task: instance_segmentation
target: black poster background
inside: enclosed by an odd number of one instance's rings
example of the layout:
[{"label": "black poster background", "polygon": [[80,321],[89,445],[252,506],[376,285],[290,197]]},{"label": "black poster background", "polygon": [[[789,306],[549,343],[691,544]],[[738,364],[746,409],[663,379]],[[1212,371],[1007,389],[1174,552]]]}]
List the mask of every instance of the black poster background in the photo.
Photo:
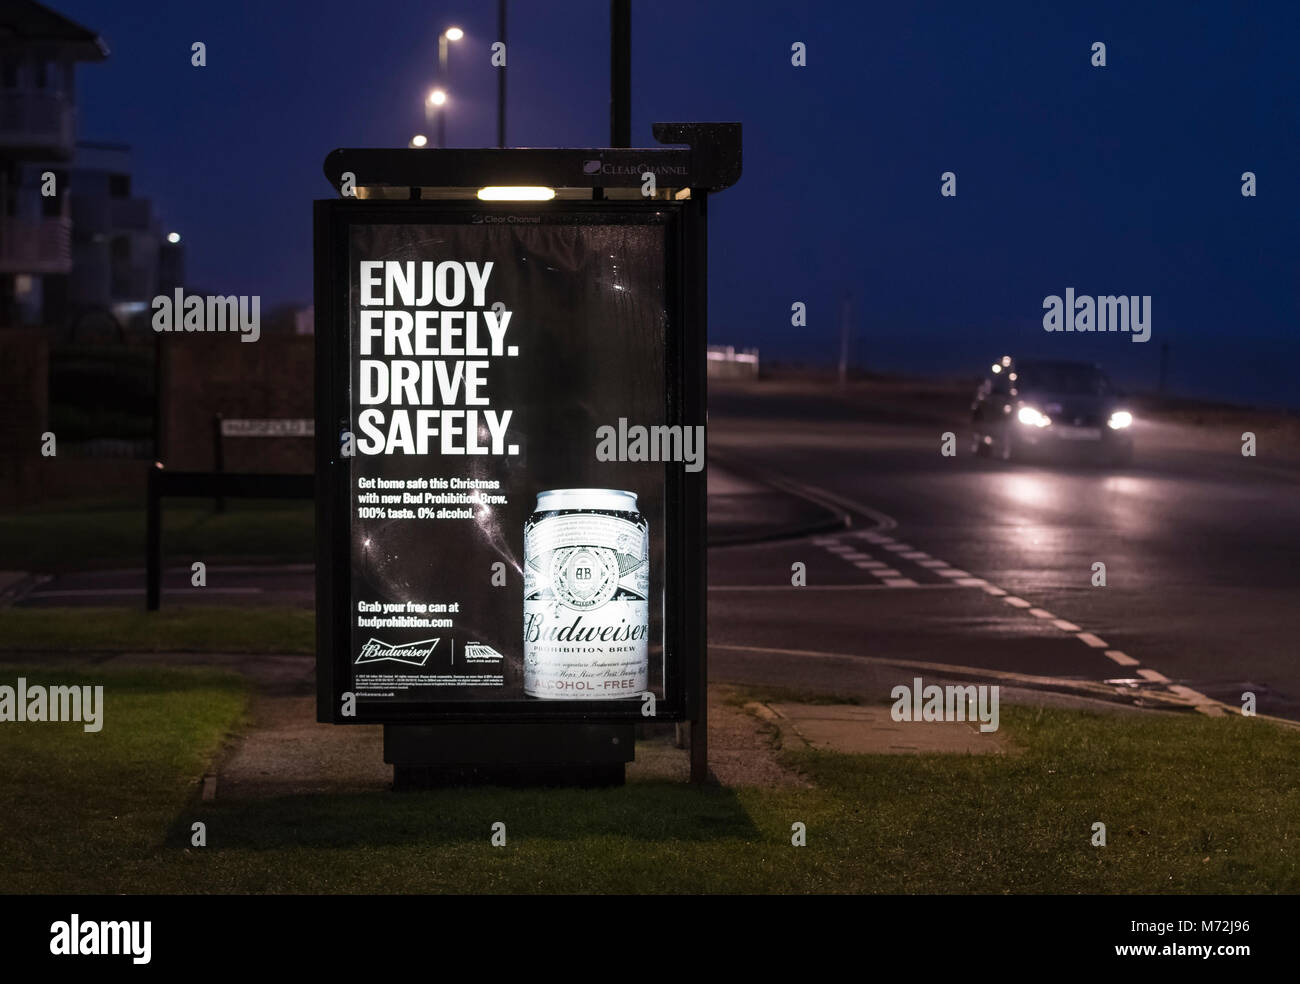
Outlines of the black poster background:
[{"label": "black poster background", "polygon": [[[588,224],[593,220],[549,214],[539,223],[353,224],[349,237],[350,416],[358,441],[359,387],[360,263],[366,261],[442,261],[493,263],[484,301],[486,310],[499,300],[512,313],[504,344],[519,346],[517,357],[490,357],[483,389],[495,411],[513,410],[506,442],[520,445],[517,456],[440,455],[434,441],[429,455],[356,455],[350,459],[351,547],[351,683],[359,670],[408,675],[497,672],[494,664],[465,665],[461,651],[467,640],[484,644],[502,654],[503,686],[408,687],[387,697],[358,695],[361,701],[528,700],[523,691],[523,528],[540,491],[559,488],[610,488],[637,492],[640,511],[649,520],[651,580],[650,587],[649,687],[663,697],[664,463],[597,461],[596,430],[626,417],[629,426],[667,423],[665,360],[666,331],[665,227],[650,216],[634,224]],[[509,502],[467,520],[358,519],[357,480],[435,477],[496,478]],[[460,602],[453,628],[358,628],[356,605],[360,602]],[[426,666],[416,667],[388,660],[358,668],[356,657],[370,638],[398,645],[440,637]],[[492,564],[506,563],[507,586],[492,586]],[[475,310],[467,285],[467,298],[458,310]],[[386,423],[394,407],[380,403]]]}]

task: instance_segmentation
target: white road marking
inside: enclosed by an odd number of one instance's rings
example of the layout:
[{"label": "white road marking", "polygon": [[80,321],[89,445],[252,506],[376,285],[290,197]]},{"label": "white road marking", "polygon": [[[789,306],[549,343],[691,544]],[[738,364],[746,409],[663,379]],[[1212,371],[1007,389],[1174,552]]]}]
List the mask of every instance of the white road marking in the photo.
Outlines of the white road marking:
[{"label": "white road marking", "polygon": [[891,577],[901,577],[901,572],[893,568],[874,569],[869,572],[874,576],[882,578]]},{"label": "white road marking", "polygon": [[911,579],[905,578],[892,578],[884,580],[884,584],[892,588],[905,587],[918,587],[917,582]]},{"label": "white road marking", "polygon": [[[999,680],[1011,683],[1026,683],[1040,686],[1059,687],[1086,691],[1104,698],[1114,698],[1118,688],[1107,682],[1045,677],[991,669],[986,667],[969,667],[916,660],[878,657],[814,650],[772,648],[746,645],[710,644],[710,649],[781,656],[794,656],[834,660],[850,660],[857,663],[913,668],[933,673],[958,673],[962,675]],[[920,584],[918,588],[947,586]]]},{"label": "white road marking", "polygon": [[897,552],[912,551],[913,549],[911,545],[902,543],[893,543],[885,547],[889,552]]},{"label": "white road marking", "polygon": [[855,566],[861,568],[870,570],[873,569],[883,570],[889,568],[886,563],[879,561],[872,560],[870,561],[859,561],[855,562]]},{"label": "white road marking", "polygon": [[[870,583],[857,583],[853,584],[823,585],[809,585],[801,587],[790,585],[711,585],[706,589],[711,592],[766,592],[789,591],[811,592],[824,591],[863,591],[886,590],[889,585]],[[919,583],[915,585],[917,589],[948,589],[959,590],[956,585],[944,581],[944,583]]]},{"label": "white road marking", "polygon": [[[964,572],[953,569],[944,561],[928,559],[919,551],[913,551],[906,543],[887,549],[928,568],[937,569],[941,576],[955,579],[958,583],[920,584],[901,577],[883,585],[834,585],[805,587],[801,590],[890,590],[896,587],[934,588],[980,586],[989,594],[1041,618],[1052,618],[1056,627],[1073,633],[1091,648],[1105,648],[1107,644],[1097,636],[1064,619],[1058,619],[1041,609],[1032,608],[1032,602],[1008,594],[1005,590]],[[878,523],[874,530],[850,531],[843,535],[860,537],[876,545],[897,544],[894,538],[883,535],[881,531],[896,529],[897,520],[852,499],[768,473],[768,483],[803,496],[825,506],[828,502],[843,509],[849,509],[870,517]],[[1196,710],[1211,716],[1224,716],[1224,705],[1187,687],[1172,684],[1166,677],[1154,670],[1139,669],[1138,674],[1149,681],[1167,684],[1166,691],[1192,701]],[[1137,665],[1138,661],[1119,650],[1105,649],[1105,656],[1122,665]],[[710,586],[707,590],[786,590],[786,586]],[[837,553],[844,552],[844,545],[837,542],[826,544],[821,539],[814,541]],[[851,525],[852,518],[842,513],[845,526]],[[802,651],[808,655],[827,655],[831,654]],[[880,570],[872,570],[873,576],[882,577]],[[997,675],[996,671],[982,671],[987,675]]]},{"label": "white road marking", "polygon": [[859,561],[872,559],[871,555],[856,551],[846,553],[839,555],[844,559],[851,561]]},{"label": "white road marking", "polygon": [[917,551],[909,551],[900,555],[905,559],[912,560],[921,560],[932,559],[928,553]]},{"label": "white road marking", "polygon": [[[140,595],[144,593],[144,587],[134,588],[71,589],[36,591],[25,596],[29,599],[47,597],[71,597],[105,595]],[[197,593],[220,594],[262,594],[265,589],[254,587],[239,588],[231,587],[169,587],[164,585],[160,588],[163,594]]]},{"label": "white road marking", "polygon": [[956,579],[953,583],[963,587],[985,587],[989,584],[985,579],[977,578],[964,578]]}]

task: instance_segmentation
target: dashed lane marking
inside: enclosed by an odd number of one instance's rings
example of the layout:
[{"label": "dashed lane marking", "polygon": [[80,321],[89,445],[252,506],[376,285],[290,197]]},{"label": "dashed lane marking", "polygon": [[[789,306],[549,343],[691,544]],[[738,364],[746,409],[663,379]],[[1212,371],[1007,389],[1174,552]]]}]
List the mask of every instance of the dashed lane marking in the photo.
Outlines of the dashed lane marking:
[{"label": "dashed lane marking", "polygon": [[[869,517],[877,523],[874,530],[851,531],[840,535],[861,538],[949,580],[945,584],[922,584],[901,576],[899,571],[879,564],[835,538],[819,537],[811,540],[884,581],[883,585],[853,585],[823,586],[822,590],[860,590],[904,588],[963,588],[976,587],[1018,609],[1027,610],[1035,617],[1048,620],[1058,629],[1069,632],[1090,648],[1104,650],[1107,657],[1120,665],[1137,666],[1139,662],[1119,650],[1108,649],[1105,641],[1068,620],[1057,618],[1051,613],[983,579],[956,568],[883,533],[897,527],[896,520],[855,500],[771,474],[769,483],[825,505],[828,503]],[[1138,674],[1148,681],[1165,685],[1166,692],[1193,706],[1197,711],[1213,716],[1223,716],[1225,705],[1189,687],[1174,684],[1156,670],[1138,669]],[[783,586],[737,586],[709,587],[709,590],[786,590]],[[845,515],[846,526],[852,518]],[[799,590],[817,590],[804,587]]]},{"label": "dashed lane marking", "polygon": [[[814,585],[797,586],[780,584],[776,585],[711,585],[706,589],[711,592],[776,592],[787,591],[796,592],[845,591],[867,591],[888,590],[896,586],[874,583],[856,583],[852,584]],[[964,590],[951,583],[913,583],[917,590]]]}]

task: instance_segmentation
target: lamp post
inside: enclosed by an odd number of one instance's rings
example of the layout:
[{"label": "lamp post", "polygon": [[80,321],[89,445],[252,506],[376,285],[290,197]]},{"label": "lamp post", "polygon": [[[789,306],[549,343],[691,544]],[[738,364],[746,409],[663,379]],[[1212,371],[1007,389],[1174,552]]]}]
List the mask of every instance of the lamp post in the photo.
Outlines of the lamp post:
[{"label": "lamp post", "polygon": [[444,107],[448,98],[446,91],[438,86],[430,91],[426,104],[430,114],[437,114],[436,146],[441,149],[445,144],[445,112]]},{"label": "lamp post", "polygon": [[429,104],[438,115],[437,124],[437,147],[445,148],[445,104],[447,100],[445,88],[448,81],[448,66],[449,44],[461,40],[464,36],[463,30],[453,26],[443,31],[438,37],[438,87],[430,93]]}]

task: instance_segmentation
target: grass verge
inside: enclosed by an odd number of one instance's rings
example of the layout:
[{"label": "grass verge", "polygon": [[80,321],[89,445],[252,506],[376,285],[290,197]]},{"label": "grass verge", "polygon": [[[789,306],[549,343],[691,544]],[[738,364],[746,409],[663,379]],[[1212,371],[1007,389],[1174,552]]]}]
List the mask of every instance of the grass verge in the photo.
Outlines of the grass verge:
[{"label": "grass verge", "polygon": [[[44,572],[117,566],[144,567],[146,516],[143,501],[136,503],[111,502],[31,508],[0,514],[0,552],[5,569]],[[248,558],[271,562],[309,562],[313,559],[314,507],[310,502],[228,499],[225,513],[215,514],[212,501],[167,499],[163,503],[163,552],[166,557],[194,558]]]},{"label": "grass verge", "polygon": [[253,607],[215,606],[175,606],[151,613],[138,609],[85,607],[69,608],[0,608],[0,652],[83,651],[156,652],[160,651],[314,653],[314,611],[280,606]]},{"label": "grass verge", "polygon": [[167,858],[163,845],[168,829],[196,792],[196,784],[219,749],[222,736],[238,724],[246,706],[245,685],[239,676],[210,670],[97,670],[1,665],[0,684],[14,687],[20,675],[31,685],[103,686],[103,728],[88,734],[79,723],[0,723],[0,884],[7,893],[110,893],[140,889],[143,872]]},{"label": "grass verge", "polygon": [[[3,852],[0,879],[15,889],[146,892],[705,892],[1110,893],[1295,892],[1300,889],[1300,779],[1293,767],[1300,735],[1260,720],[1184,715],[1122,715],[1004,706],[1001,723],[1021,752],[998,756],[862,756],[788,749],[781,756],[813,780],[814,789],[708,788],[647,781],[604,791],[464,789],[413,794],[322,795],[199,803],[191,784],[222,725],[236,714],[234,693],[195,679],[179,691],[146,687],[108,707],[120,744],[98,746],[62,726],[24,726],[22,755],[0,757],[0,831],[40,873],[15,868],[15,851]],[[207,823],[208,848],[190,848],[190,824]],[[807,847],[791,846],[791,823],[807,825]],[[506,823],[507,846],[490,846],[492,824]],[[1093,823],[1106,823],[1107,846],[1092,847]],[[151,773],[133,763],[136,755],[149,759]]]}]

